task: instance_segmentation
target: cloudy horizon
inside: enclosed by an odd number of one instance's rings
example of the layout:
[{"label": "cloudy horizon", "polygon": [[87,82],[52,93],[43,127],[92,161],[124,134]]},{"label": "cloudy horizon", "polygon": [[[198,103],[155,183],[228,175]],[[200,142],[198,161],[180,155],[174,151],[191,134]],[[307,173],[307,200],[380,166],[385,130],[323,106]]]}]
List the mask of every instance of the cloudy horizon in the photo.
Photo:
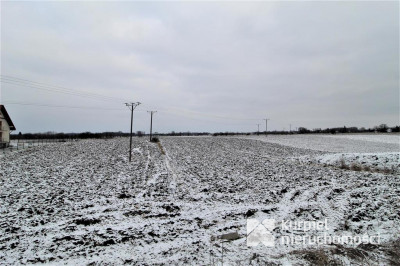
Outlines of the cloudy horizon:
[{"label": "cloudy horizon", "polygon": [[[138,101],[142,103],[134,112],[134,131],[149,131],[149,110],[157,110],[154,119],[154,131],[165,133],[173,131],[210,132],[247,132],[265,129],[264,118],[269,117],[268,130],[287,130],[291,127],[323,128],[347,126],[372,127],[383,123],[394,126],[399,124],[399,2],[387,2],[1,2],[1,79],[0,102],[6,106],[18,132],[80,132],[129,131],[130,113],[124,102]],[[62,88],[72,89],[77,93],[59,93]],[[26,79],[25,83],[14,78]]]}]

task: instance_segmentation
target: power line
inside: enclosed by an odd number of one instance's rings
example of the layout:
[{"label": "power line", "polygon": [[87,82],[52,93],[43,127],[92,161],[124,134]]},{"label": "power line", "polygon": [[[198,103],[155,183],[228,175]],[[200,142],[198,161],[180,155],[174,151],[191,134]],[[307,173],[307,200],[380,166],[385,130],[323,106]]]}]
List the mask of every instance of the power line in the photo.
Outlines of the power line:
[{"label": "power line", "polygon": [[3,75],[0,75],[0,80],[1,78],[2,82],[8,83],[16,85],[25,85],[43,88],[43,89],[50,90],[58,92],[63,92],[70,93],[78,95],[87,96],[99,97],[109,99],[120,100],[124,100],[116,97],[102,95],[97,93],[81,91],[76,90],[56,85],[52,85],[44,83],[32,81],[25,79]]},{"label": "power line", "polygon": [[118,108],[108,108],[94,107],[76,106],[57,105],[42,104],[32,103],[13,102],[3,102],[4,104],[13,105],[17,105],[34,106],[43,107],[60,108],[79,109],[87,109],[106,110],[122,110],[122,108],[116,109]]},{"label": "power line", "polygon": [[29,87],[49,92],[58,93],[88,98],[99,100],[114,101],[122,102],[126,100],[125,99],[109,96],[104,95],[96,93],[76,90],[56,85],[52,85],[44,83],[32,81],[15,77],[3,75],[0,75],[0,81],[3,83],[19,86]]},{"label": "power line", "polygon": [[[2,103],[4,104],[11,105],[20,105],[24,106],[43,107],[56,108],[73,109],[83,109],[92,110],[90,109],[97,110],[114,110],[119,111],[124,109],[120,108],[110,108],[94,107],[78,106],[58,105],[43,104],[39,103],[18,102],[10,102],[6,101]],[[208,119],[189,117],[182,114],[177,114],[173,112],[162,112],[175,116],[182,116],[190,120],[206,122],[211,122],[209,121],[216,122]],[[135,110],[135,112],[148,112],[145,110]],[[237,126],[237,124],[231,124],[221,123],[226,125]],[[243,126],[251,126],[247,124]],[[217,122],[220,123],[222,122]]]},{"label": "power line", "polygon": [[[117,111],[121,111],[124,109],[122,108],[114,108],[94,107],[80,106],[58,105],[44,104],[40,103],[18,102],[12,102],[6,101],[2,104],[13,105],[29,106],[36,107],[55,108],[68,109],[72,109],[93,110],[102,110]],[[171,112],[165,111],[164,114],[168,114],[173,116],[177,116],[184,117],[187,119],[195,121],[208,122],[213,122],[229,126],[238,126],[238,124],[233,124],[221,122],[213,121],[209,119],[189,117],[183,114],[178,114],[174,112]],[[136,108],[135,112],[148,112],[145,110],[137,110]],[[239,124],[242,126],[252,126],[249,124]]]},{"label": "power line", "polygon": [[[67,95],[69,95],[81,97],[94,100],[111,101],[115,102],[115,100],[112,100],[107,98],[103,98],[98,96],[94,96],[83,94],[76,93],[65,91],[60,91],[52,89],[42,87],[28,84],[22,84],[10,82],[8,81],[0,80],[3,83],[9,84],[17,86],[22,86],[36,89],[41,90],[44,92],[59,93]],[[122,99],[121,101],[118,102],[122,102]]]},{"label": "power line", "polygon": [[[56,93],[60,93],[69,95],[82,97],[95,100],[110,101],[114,102],[118,101],[119,103],[124,100],[120,98],[102,95],[100,94],[75,90],[64,87],[29,80],[11,76],[4,75],[0,75],[0,81],[3,83],[9,84],[17,86],[22,86],[29,87],[41,90],[45,92]],[[257,119],[243,118],[224,116],[203,113],[189,110],[185,109],[171,108],[163,108],[162,111],[174,115],[183,116],[192,120],[197,120],[193,117],[202,117],[216,119],[235,120],[240,121],[259,120]],[[120,109],[106,108],[102,108],[79,106],[55,105],[44,104],[24,103],[17,102],[11,103],[11,102],[7,104],[26,105],[56,108],[91,109],[114,110],[118,110]],[[137,110],[142,112],[145,110]]]},{"label": "power line", "polygon": [[[67,88],[56,85],[50,85],[45,83],[33,81],[16,77],[4,75],[0,75],[0,81],[3,83],[9,84],[17,86],[23,86],[41,90],[47,92],[56,93],[60,93],[68,95],[77,96],[95,100],[110,101],[114,102],[118,101],[120,103],[126,101],[125,99],[115,97],[107,96],[95,93],[87,92],[80,91]],[[167,113],[184,116],[197,116],[219,119],[234,120],[242,121],[251,120],[259,120],[257,119],[241,118],[207,114],[199,112],[184,109],[172,108],[164,108],[163,111]],[[70,108],[75,108],[74,106]]]}]

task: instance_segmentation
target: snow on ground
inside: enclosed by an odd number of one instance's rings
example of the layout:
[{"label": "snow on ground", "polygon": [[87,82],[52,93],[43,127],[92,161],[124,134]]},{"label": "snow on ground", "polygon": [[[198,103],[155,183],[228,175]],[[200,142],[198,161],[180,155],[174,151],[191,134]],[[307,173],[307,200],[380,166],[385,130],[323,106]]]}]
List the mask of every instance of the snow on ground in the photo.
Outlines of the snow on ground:
[{"label": "snow on ground", "polygon": [[309,134],[305,135],[298,134],[294,135],[278,135],[246,136],[241,138],[259,140],[265,142],[280,144],[286,146],[325,152],[319,155],[303,156],[300,157],[292,156],[297,160],[310,163],[317,163],[339,167],[357,168],[358,167],[362,169],[383,171],[387,172],[400,173],[400,134],[337,134],[333,135],[327,134]]},{"label": "snow on ground", "polygon": [[[145,138],[135,138],[132,164],[128,162],[128,139],[88,140],[71,143],[50,144],[10,154],[0,159],[0,264],[42,263],[65,264],[80,264],[99,263],[140,265],[169,264],[201,264],[223,265],[306,264],[380,264],[399,263],[400,193],[400,181],[397,175],[378,173],[352,171],[304,162],[293,158],[322,156],[327,153],[250,139],[207,137],[198,138],[172,137],[160,140],[166,155],[161,153],[157,144],[147,142]],[[285,220],[327,220],[329,224],[326,234],[380,235],[381,244],[363,244],[356,247],[341,245],[302,246],[277,244],[273,247],[267,247],[260,243],[257,247],[246,246],[246,218],[275,219],[277,224]],[[217,237],[232,232],[238,232],[239,239],[224,243]],[[277,227],[271,232],[276,239],[290,235],[289,231]],[[334,150],[337,143],[329,142]]]},{"label": "snow on ground", "polygon": [[319,151],[343,153],[365,153],[388,152],[400,152],[400,134],[396,134],[337,134],[333,135],[329,134],[306,134],[284,135],[273,135],[247,136],[242,138],[254,139],[271,143],[275,143],[287,146]]},{"label": "snow on ground", "polygon": [[400,143],[400,134],[396,133],[384,134],[386,133],[372,133],[370,134],[343,134],[329,135],[325,135],[323,136],[332,138],[341,139],[346,139],[357,140],[373,142],[378,142],[382,143],[395,144],[399,145]]},{"label": "snow on ground", "polygon": [[308,162],[319,163],[324,165],[328,165],[332,166],[345,168],[345,167],[359,170],[370,171],[392,172],[393,173],[400,174],[400,154],[387,152],[388,153],[342,153],[328,154],[317,156],[304,156],[297,158],[304,162]]}]

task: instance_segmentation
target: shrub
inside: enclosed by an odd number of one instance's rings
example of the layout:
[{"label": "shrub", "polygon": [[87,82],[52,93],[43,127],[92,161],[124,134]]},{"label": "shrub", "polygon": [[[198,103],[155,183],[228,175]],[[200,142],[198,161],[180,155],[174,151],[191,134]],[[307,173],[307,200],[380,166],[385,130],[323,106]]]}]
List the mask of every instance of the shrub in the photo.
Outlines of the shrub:
[{"label": "shrub", "polygon": [[151,142],[157,143],[160,142],[158,137],[153,137],[151,140]]},{"label": "shrub", "polygon": [[363,168],[364,171],[371,171],[371,168],[369,166],[365,165]]},{"label": "shrub", "polygon": [[347,165],[346,164],[344,159],[343,156],[340,160],[340,167],[341,169],[345,169],[349,170],[349,166]]},{"label": "shrub", "polygon": [[385,167],[382,169],[383,174],[384,173],[387,174],[391,174],[392,172],[389,168]]},{"label": "shrub", "polygon": [[361,171],[362,169],[362,168],[359,164],[355,163],[353,163],[350,168],[351,170],[356,171]]}]

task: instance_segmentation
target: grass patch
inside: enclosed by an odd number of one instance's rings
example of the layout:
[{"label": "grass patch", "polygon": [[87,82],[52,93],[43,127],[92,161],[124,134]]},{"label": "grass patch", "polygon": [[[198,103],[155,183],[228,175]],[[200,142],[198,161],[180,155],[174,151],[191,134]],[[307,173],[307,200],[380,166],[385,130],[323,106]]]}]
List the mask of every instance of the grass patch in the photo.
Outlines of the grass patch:
[{"label": "grass patch", "polygon": [[386,245],[384,249],[384,251],[389,258],[389,261],[390,265],[400,265],[400,238],[398,239],[392,243]]},{"label": "grass patch", "polygon": [[369,166],[365,165],[364,167],[363,165],[363,171],[373,172],[372,171],[372,170]]},{"label": "grass patch", "polygon": [[161,142],[157,142],[159,148],[162,155],[165,155],[166,154],[161,144]]},{"label": "grass patch", "polygon": [[162,155],[165,155],[166,154],[165,151],[162,146],[160,141],[158,137],[153,137],[151,140],[152,143],[157,143],[158,146]]},{"label": "grass patch", "polygon": [[400,265],[400,237],[399,239],[381,245],[369,244],[361,244],[356,247],[348,247],[336,244],[326,248],[317,249],[297,250],[290,252],[290,255],[294,255],[295,257],[300,258],[310,263],[310,265],[347,265],[343,262],[349,261],[351,265]]},{"label": "grass patch", "polygon": [[342,169],[350,170],[350,168],[346,163],[343,157],[340,159],[340,166],[338,166]]},{"label": "grass patch", "polygon": [[385,167],[381,170],[381,171],[386,174],[389,174],[393,172],[389,169],[390,168]]},{"label": "grass patch", "polygon": [[340,263],[333,258],[330,254],[331,252],[328,250],[321,249],[318,249],[314,250],[297,250],[290,253],[293,255],[298,256],[307,261],[312,265],[322,266],[329,265],[341,265]]},{"label": "grass patch", "polygon": [[356,171],[362,171],[362,167],[357,163],[352,163],[350,167],[351,170]]},{"label": "grass patch", "polygon": [[346,163],[343,157],[339,161],[339,166],[337,166],[341,169],[356,171],[361,171],[378,173],[389,174],[396,174],[396,171],[395,167],[392,166],[392,168],[384,167],[383,169],[379,168],[373,168],[367,165],[362,165],[358,164],[360,163],[354,162],[350,165],[346,164]]}]

